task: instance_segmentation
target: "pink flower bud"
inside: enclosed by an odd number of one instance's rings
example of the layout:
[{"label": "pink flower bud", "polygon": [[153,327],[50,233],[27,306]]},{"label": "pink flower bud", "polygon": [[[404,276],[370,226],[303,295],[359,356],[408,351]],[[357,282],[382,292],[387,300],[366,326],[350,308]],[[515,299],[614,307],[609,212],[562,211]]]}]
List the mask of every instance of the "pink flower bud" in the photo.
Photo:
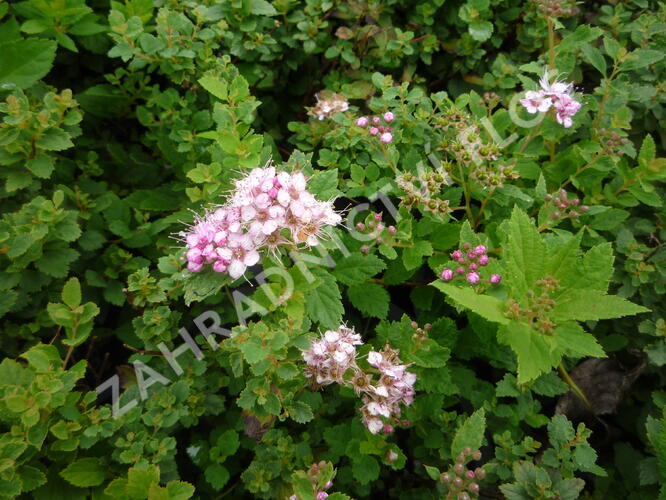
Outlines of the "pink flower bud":
[{"label": "pink flower bud", "polygon": [[460,250],[456,250],[451,253],[451,258],[455,260],[457,260],[463,257],[463,255],[461,251]]},{"label": "pink flower bud", "polygon": [[466,275],[466,281],[472,284],[474,284],[478,283],[480,279],[480,275],[475,272],[471,272]]},{"label": "pink flower bud", "polygon": [[377,135],[379,131],[378,130],[376,127],[370,127],[369,129],[369,133],[372,135]]},{"label": "pink flower bud", "polygon": [[316,496],[317,500],[324,500],[329,496],[328,493],[324,492],[319,492]]},{"label": "pink flower bud", "polygon": [[271,199],[275,199],[276,198],[278,194],[278,190],[274,187],[269,190],[268,193]]},{"label": "pink flower bud", "polygon": [[483,245],[477,245],[479,246],[475,247],[474,252],[479,256],[484,254],[487,252],[487,248]]},{"label": "pink flower bud", "polygon": [[372,123],[376,125],[380,124],[380,120],[381,121],[379,117],[373,117],[372,119]]},{"label": "pink flower bud", "polygon": [[364,128],[368,125],[369,121],[368,118],[364,117],[360,117],[355,122],[357,126]]},{"label": "pink flower bud", "polygon": [[382,219],[382,214],[380,213],[378,213],[374,215],[375,222],[376,221],[381,221]]},{"label": "pink flower bud", "polygon": [[384,132],[386,133],[382,133],[380,138],[381,142],[385,143],[387,144],[392,142],[393,137],[391,133],[389,132]]},{"label": "pink flower bud", "polygon": [[324,486],[325,489],[330,489],[332,487],[333,483],[330,481],[328,481]]},{"label": "pink flower bud", "polygon": [[468,252],[467,253],[467,258],[471,260],[474,260],[476,257],[477,256],[475,252],[474,251],[470,251]]},{"label": "pink flower bud", "polygon": [[394,119],[394,114],[391,112],[385,112],[383,116],[384,120],[388,123],[392,122]]},{"label": "pink flower bud", "polygon": [[500,274],[492,274],[490,277],[490,283],[494,284],[498,284],[501,282],[501,278],[502,279]]},{"label": "pink flower bud", "polygon": [[469,479],[473,479],[475,476],[474,471],[470,470],[469,469],[466,473],[466,477]]},{"label": "pink flower bud", "polygon": [[387,229],[390,234],[393,235],[396,233],[396,229],[395,226],[390,225]]},{"label": "pink flower bud", "polygon": [[385,434],[389,434],[393,433],[394,429],[392,425],[386,424],[383,429],[383,431]]},{"label": "pink flower bud", "polygon": [[471,265],[470,263],[469,270],[472,271],[476,271],[478,268],[477,264],[473,263]]},{"label": "pink flower bud", "polygon": [[489,263],[489,259],[487,255],[481,255],[478,260],[479,265],[484,266],[485,266]]},{"label": "pink flower bud", "polygon": [[380,125],[378,128],[379,130],[379,132],[383,133],[385,131],[385,127]]},{"label": "pink flower bud", "polygon": [[441,279],[445,281],[450,281],[452,278],[453,280],[454,275],[453,271],[450,269],[444,269],[441,273]]},{"label": "pink flower bud", "polygon": [[455,269],[455,273],[461,275],[464,273],[464,268],[460,267],[459,267]]}]

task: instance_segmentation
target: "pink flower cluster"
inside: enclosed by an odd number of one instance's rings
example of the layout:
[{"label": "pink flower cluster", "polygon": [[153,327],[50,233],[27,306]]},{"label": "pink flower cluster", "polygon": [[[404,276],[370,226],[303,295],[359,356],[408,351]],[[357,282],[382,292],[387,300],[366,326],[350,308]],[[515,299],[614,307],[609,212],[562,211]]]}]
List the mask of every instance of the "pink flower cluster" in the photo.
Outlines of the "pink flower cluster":
[{"label": "pink flower cluster", "polygon": [[334,383],[345,384],[344,376],[350,368],[358,369],[356,362],[356,345],[363,345],[361,338],[354,330],[341,325],[337,330],[330,330],[325,332],[320,339],[313,342],[308,350],[304,351],[302,355],[306,363],[305,375],[313,381],[317,386],[324,386]]},{"label": "pink flower cluster", "polygon": [[[451,259],[459,265],[455,269],[445,268],[440,275],[441,279],[448,282],[464,275],[466,281],[471,284],[478,284],[481,280],[481,269],[489,264],[489,258],[487,254],[487,248],[483,245],[479,245],[472,249],[470,244],[465,243],[462,250],[456,250],[451,253]],[[491,274],[487,282],[498,285],[501,281],[501,274]]]},{"label": "pink flower cluster", "polygon": [[410,405],[414,397],[414,391],[413,386],[416,380],[416,374],[407,371],[407,365],[402,364],[398,356],[398,351],[386,346],[382,352],[370,351],[368,355],[368,363],[378,369],[380,377],[377,384],[369,386],[362,396],[364,405],[361,409],[363,422],[373,435],[383,430],[387,434],[393,432],[393,426],[383,421],[382,417],[397,421],[401,413],[401,404]]},{"label": "pink flower cluster", "polygon": [[[386,112],[381,117],[375,116],[371,118],[365,117],[361,117],[356,120],[356,125],[362,128],[365,128],[369,126],[368,131],[371,135],[376,137],[383,143],[388,144],[393,141],[392,127],[387,126],[396,118],[392,112]],[[383,119],[384,124],[381,123]]]},{"label": "pink flower cluster", "polygon": [[341,325],[337,330],[330,330],[324,333],[320,339],[314,341],[308,350],[302,353],[307,365],[304,373],[317,386],[324,386],[334,382],[353,387],[356,393],[362,396],[363,405],[361,409],[363,423],[371,433],[376,434],[382,431],[386,433],[394,432],[392,423],[400,423],[401,404],[411,405],[414,395],[413,386],[416,380],[416,375],[407,371],[407,365],[401,364],[397,351],[386,346],[382,352],[372,351],[368,354],[368,363],[378,370],[379,378],[374,380],[373,375],[362,370],[356,362],[356,345],[363,345],[360,337],[354,330]]},{"label": "pink flower cluster", "polygon": [[332,202],[319,202],[307,189],[305,176],[300,172],[291,173],[277,172],[274,166],[253,169],[246,177],[236,181],[235,188],[226,204],[197,217],[194,225],[187,231],[179,233],[186,246],[187,269],[192,272],[198,272],[208,263],[215,272],[227,273],[235,279],[243,275],[247,268],[257,263],[260,257],[259,250],[266,249],[275,253],[280,245],[297,245],[302,242],[309,246],[316,246],[324,226],[341,223],[341,216],[334,211]]},{"label": "pink flower cluster", "polygon": [[572,124],[572,117],[579,111],[582,106],[573,96],[573,84],[557,81],[550,83],[547,70],[544,75],[539,81],[541,89],[537,91],[527,91],[524,99],[519,100],[529,113],[546,112],[552,107],[556,110],[556,121],[568,129]]}]

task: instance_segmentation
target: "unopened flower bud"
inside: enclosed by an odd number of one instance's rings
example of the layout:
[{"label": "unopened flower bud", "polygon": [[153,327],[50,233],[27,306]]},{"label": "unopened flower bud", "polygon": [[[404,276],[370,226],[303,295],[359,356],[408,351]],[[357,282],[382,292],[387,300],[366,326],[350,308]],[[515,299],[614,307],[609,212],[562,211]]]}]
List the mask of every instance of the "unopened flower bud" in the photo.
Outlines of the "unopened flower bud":
[{"label": "unopened flower bud", "polygon": [[[498,284],[501,282],[501,278],[502,279],[500,274],[491,274],[490,279],[490,283],[494,284]],[[476,458],[475,460],[477,460]]]},{"label": "unopened flower bud", "polygon": [[370,127],[369,129],[369,133],[374,136],[375,135],[377,135],[379,131],[378,128],[374,127]]},{"label": "unopened flower bud", "polygon": [[366,227],[364,223],[360,222],[356,224],[356,226],[357,230],[361,231],[365,231]]},{"label": "unopened flower bud", "polygon": [[460,500],[470,500],[470,497],[468,493],[464,492],[459,494],[458,493],[457,499]]},{"label": "unopened flower bud", "polygon": [[442,473],[440,476],[440,480],[445,483],[450,483],[452,479],[449,473]]},{"label": "unopened flower bud", "polygon": [[385,132],[381,134],[380,139],[381,142],[387,144],[391,143],[393,138],[392,134],[389,132]]},{"label": "unopened flower bud", "polygon": [[454,486],[458,487],[456,488],[461,488],[463,485],[464,484],[462,479],[460,477],[456,477],[453,481]]},{"label": "unopened flower bud", "polygon": [[[482,455],[481,451],[477,450],[473,452],[472,455],[473,460],[477,461],[481,459]],[[496,275],[499,277],[499,278],[501,282],[501,277],[500,275]]]},{"label": "unopened flower bud", "polygon": [[394,119],[394,114],[391,112],[385,112],[383,116],[384,120],[388,123],[392,122]]},{"label": "unopened flower bud", "polygon": [[449,269],[444,269],[441,273],[441,279],[445,281],[449,281],[453,279],[454,275],[453,271]]},{"label": "unopened flower bud", "polygon": [[373,117],[372,119],[372,123],[376,125],[380,124],[380,120],[381,121],[379,117]]},{"label": "unopened flower bud", "polygon": [[455,273],[461,275],[464,273],[464,268],[460,267],[459,267],[455,269]]},{"label": "unopened flower bud", "polygon": [[367,117],[361,117],[356,120],[356,125],[360,127],[364,128],[368,125],[369,121]]},{"label": "unopened flower bud", "polygon": [[470,491],[473,493],[478,494],[480,489],[478,484],[473,482],[468,485],[469,492]]},{"label": "unopened flower bud", "polygon": [[471,272],[466,275],[466,281],[470,283],[470,284],[474,284],[478,283],[480,279],[480,275],[475,272]]},{"label": "unopened flower bud", "polygon": [[388,225],[387,231],[388,229],[389,234],[394,235],[396,233],[396,229],[395,226],[391,226],[393,225],[389,226]]},{"label": "unopened flower bud", "polygon": [[324,500],[329,497],[328,493],[324,492],[318,492],[316,496],[317,500]]},{"label": "unopened flower bud", "polygon": [[360,252],[363,254],[368,254],[370,250],[370,247],[367,245],[363,245],[362,247],[361,245]]},{"label": "unopened flower bud", "polygon": [[486,473],[484,469],[480,467],[476,469],[475,470],[475,475],[477,479],[482,480],[486,477]]}]

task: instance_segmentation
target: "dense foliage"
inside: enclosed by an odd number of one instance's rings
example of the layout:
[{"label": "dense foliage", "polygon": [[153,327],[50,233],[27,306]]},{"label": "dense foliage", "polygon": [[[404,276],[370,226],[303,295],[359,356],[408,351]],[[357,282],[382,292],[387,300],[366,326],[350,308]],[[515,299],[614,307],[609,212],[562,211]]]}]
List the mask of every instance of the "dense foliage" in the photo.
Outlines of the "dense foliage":
[{"label": "dense foliage", "polygon": [[666,212],[663,201],[666,172],[666,4],[647,0],[572,3],[567,0],[274,0],[0,0],[0,323],[0,497],[55,499],[353,498],[666,499],[666,306]]}]

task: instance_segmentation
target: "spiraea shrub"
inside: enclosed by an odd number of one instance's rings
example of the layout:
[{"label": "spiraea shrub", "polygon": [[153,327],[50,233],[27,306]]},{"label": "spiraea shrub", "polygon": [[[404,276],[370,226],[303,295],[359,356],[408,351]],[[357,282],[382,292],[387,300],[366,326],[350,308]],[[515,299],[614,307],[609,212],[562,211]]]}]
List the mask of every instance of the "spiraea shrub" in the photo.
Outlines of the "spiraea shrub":
[{"label": "spiraea shrub", "polygon": [[666,237],[664,199],[666,128],[666,5],[660,1],[476,0],[376,1],[280,0],[0,0],[0,497],[46,500],[322,499],[666,499]]}]

